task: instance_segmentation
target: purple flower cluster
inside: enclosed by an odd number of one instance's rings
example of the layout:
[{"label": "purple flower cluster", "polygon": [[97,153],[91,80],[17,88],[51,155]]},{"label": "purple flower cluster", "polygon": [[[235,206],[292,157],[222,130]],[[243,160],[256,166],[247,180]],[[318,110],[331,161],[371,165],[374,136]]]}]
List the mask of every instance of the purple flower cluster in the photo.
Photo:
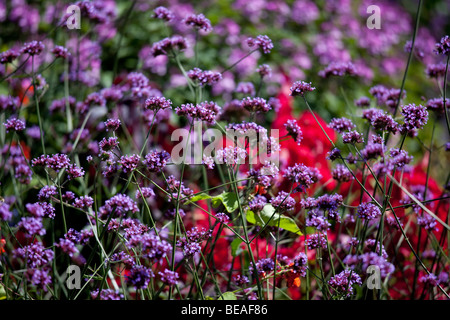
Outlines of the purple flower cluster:
[{"label": "purple flower cluster", "polygon": [[274,47],[271,39],[266,35],[259,35],[255,38],[251,38],[251,37],[247,39],[247,45],[250,47],[256,47],[259,49],[261,49],[264,54],[266,54],[270,53],[273,48]]},{"label": "purple flower cluster", "polygon": [[298,125],[296,120],[290,119],[292,120],[287,120],[287,121],[284,125],[287,131],[289,136],[291,136],[299,146],[303,138],[302,132],[300,126]]},{"label": "purple flower cluster", "polygon": [[298,184],[307,188],[311,185],[319,181],[322,177],[318,169],[313,167],[308,167],[303,164],[295,164],[295,165],[286,169],[283,176],[293,182],[299,183]]},{"label": "purple flower cluster", "polygon": [[319,76],[324,77],[322,78],[327,78],[331,76],[347,76],[345,75],[353,76],[357,75],[357,71],[356,68],[353,63],[349,62],[331,62],[326,68],[318,72]]},{"label": "purple flower cluster", "polygon": [[288,193],[284,191],[280,191],[277,196],[271,199],[270,202],[274,208],[281,212],[285,211],[290,212],[291,212],[295,209],[295,205],[296,203],[295,199],[291,197]]},{"label": "purple flower cluster", "polygon": [[361,277],[354,271],[347,269],[332,277],[328,282],[328,283],[335,292],[335,294],[343,295],[346,297],[350,297],[354,292],[353,285],[362,285]]},{"label": "purple flower cluster", "polygon": [[304,93],[310,92],[315,90],[315,87],[313,87],[312,88],[311,83],[307,83],[303,81],[297,81],[291,86],[290,91],[291,91],[290,95],[293,96],[303,96],[306,94]]},{"label": "purple flower cluster", "polygon": [[122,194],[117,194],[105,202],[105,205],[99,208],[99,211],[103,217],[113,213],[117,216],[124,216],[127,212],[135,213],[139,211],[139,210],[135,202],[131,198],[126,195]]},{"label": "purple flower cluster", "polygon": [[407,133],[411,135],[415,135],[420,128],[421,130],[426,123],[427,123],[428,119],[428,112],[425,107],[421,105],[410,104],[402,107],[401,113],[404,117],[404,123],[401,129],[402,134]]},{"label": "purple flower cluster", "polygon": [[337,180],[339,182],[348,182],[354,179],[353,175],[352,174],[347,168],[345,165],[338,164],[331,172],[333,179]]},{"label": "purple flower cluster", "polygon": [[207,122],[207,123],[212,125],[216,123],[216,118],[220,115],[221,109],[215,102],[202,102],[202,103],[195,105],[191,103],[183,104],[175,110],[178,115],[182,115],[192,117],[190,118],[196,119]]},{"label": "purple flower cluster", "polygon": [[358,206],[357,210],[357,214],[359,218],[368,220],[372,220],[377,218],[381,216],[381,212],[379,207],[372,203],[363,203]]},{"label": "purple flower cluster", "polygon": [[154,12],[153,17],[159,19],[169,22],[173,20],[175,17],[173,13],[168,9],[166,7],[160,6],[156,8],[155,8],[153,12]]},{"label": "purple flower cluster", "polygon": [[170,38],[166,38],[160,41],[153,44],[151,49],[151,53],[153,57],[156,57],[160,55],[168,55],[171,51],[176,50],[182,51],[188,48],[188,44],[187,39],[183,37],[178,35],[175,35]]},{"label": "purple flower cluster", "polygon": [[329,124],[328,126],[336,131],[340,133],[344,133],[346,131],[350,131],[356,127],[356,125],[350,120],[346,118],[342,117],[343,118],[333,118]]},{"label": "purple flower cluster", "polygon": [[160,172],[166,165],[170,158],[170,154],[164,150],[160,151],[154,150],[146,155],[144,160],[143,163],[147,168],[150,172]]},{"label": "purple flower cluster", "polygon": [[450,55],[450,37],[447,35],[445,35],[445,36],[441,38],[440,42],[436,43],[435,46],[435,51],[437,54],[444,55]]},{"label": "purple flower cluster", "polygon": [[4,123],[6,130],[7,133],[11,131],[13,131],[17,132],[25,130],[26,127],[25,122],[25,121],[15,118],[10,118]]},{"label": "purple flower cluster", "polygon": [[183,21],[186,25],[191,26],[196,29],[208,33],[212,31],[213,29],[210,20],[206,18],[203,14],[199,14],[197,15],[194,14],[187,16]]},{"label": "purple flower cluster", "polygon": [[161,110],[169,109],[172,107],[172,103],[170,99],[167,99],[163,97],[155,97],[157,96],[149,98],[145,102],[145,109],[154,110],[154,111]]},{"label": "purple flower cluster", "polygon": [[258,113],[256,112],[265,113],[272,109],[265,99],[258,97],[245,97],[241,102],[241,106],[248,111]]},{"label": "purple flower cluster", "polygon": [[327,239],[325,235],[320,233],[314,233],[316,234],[312,234],[306,241],[306,244],[309,250],[312,250],[320,247],[321,248],[326,249],[328,244],[327,243]]},{"label": "purple flower cluster", "polygon": [[216,72],[209,70],[202,70],[198,68],[194,68],[194,69],[187,71],[187,75],[191,80],[196,81],[197,81],[200,86],[210,85],[214,84],[218,82],[222,79],[222,75],[220,72]]},{"label": "purple flower cluster", "polygon": [[64,154],[56,154],[52,155],[41,155],[40,157],[32,159],[31,162],[32,166],[42,166],[50,168],[58,172],[62,169],[68,167],[70,163],[69,158]]}]

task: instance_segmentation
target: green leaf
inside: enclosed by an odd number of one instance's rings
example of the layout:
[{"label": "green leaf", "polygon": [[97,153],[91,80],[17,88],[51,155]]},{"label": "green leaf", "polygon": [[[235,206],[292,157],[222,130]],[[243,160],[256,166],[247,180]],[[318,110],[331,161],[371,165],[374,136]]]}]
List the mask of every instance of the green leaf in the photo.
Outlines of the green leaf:
[{"label": "green leaf", "polygon": [[194,202],[196,202],[202,200],[209,199],[212,197],[205,193],[201,193],[199,194],[198,194],[189,199],[189,201]]},{"label": "green leaf", "polygon": [[271,204],[267,204],[263,209],[259,215],[257,215],[253,212],[249,210],[246,214],[246,218],[248,222],[258,225],[263,227],[267,225],[270,226],[279,227],[283,229],[302,236],[302,233],[293,219],[289,217],[276,213],[274,208]]},{"label": "green leaf", "polygon": [[237,238],[233,240],[231,244],[231,253],[233,257],[235,257],[239,255],[242,251],[241,246],[242,240],[239,238]]},{"label": "green leaf", "polygon": [[230,213],[238,209],[238,200],[235,193],[233,192],[223,192],[223,193],[212,198],[211,197],[213,207],[217,208],[221,203],[222,203],[228,212]]},{"label": "green leaf", "polygon": [[221,297],[218,298],[218,300],[237,300],[237,299],[236,295],[232,292],[226,292],[224,293],[223,293]]},{"label": "green leaf", "polygon": [[188,202],[196,202],[202,200],[211,199],[212,204],[215,209],[221,205],[219,204],[223,204],[227,211],[230,213],[234,211],[238,208],[238,201],[235,193],[233,192],[224,192],[214,197],[213,197],[205,193],[201,193],[194,196],[187,201]]},{"label": "green leaf", "polygon": [[5,289],[3,285],[0,285],[0,300],[2,300],[6,299],[6,293]]}]

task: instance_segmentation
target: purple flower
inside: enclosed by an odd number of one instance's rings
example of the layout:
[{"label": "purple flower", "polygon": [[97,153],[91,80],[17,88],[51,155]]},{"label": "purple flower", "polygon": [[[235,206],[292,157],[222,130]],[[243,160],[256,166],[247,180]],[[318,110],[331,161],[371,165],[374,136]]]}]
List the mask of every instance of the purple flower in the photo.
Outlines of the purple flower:
[{"label": "purple flower", "polygon": [[0,219],[4,221],[10,221],[12,217],[12,212],[9,211],[9,205],[8,205],[5,203],[1,203],[0,206]]},{"label": "purple flower", "polygon": [[325,235],[320,233],[314,233],[316,234],[312,234],[306,241],[306,244],[309,250],[315,249],[320,247],[324,249],[328,248],[327,247],[327,240]]},{"label": "purple flower", "polygon": [[230,219],[227,214],[226,214],[222,212],[219,212],[215,214],[215,216],[219,222],[223,223],[227,223]]},{"label": "purple flower", "polygon": [[162,272],[157,273],[160,275],[161,279],[162,282],[170,286],[176,284],[179,277],[178,273],[174,271],[168,270],[170,269],[166,269]]},{"label": "purple flower", "polygon": [[298,125],[296,120],[287,120],[287,121],[284,125],[288,133],[288,135],[292,137],[299,146],[303,138],[302,132],[300,126]]},{"label": "purple flower", "polygon": [[307,188],[312,184],[318,182],[322,177],[318,169],[312,167],[308,167],[303,164],[296,164],[293,166],[287,168],[283,176],[293,182],[299,183],[301,185]]},{"label": "purple flower", "polygon": [[44,49],[45,46],[44,45],[41,41],[30,41],[32,42],[25,43],[21,49],[21,53],[25,53],[30,55],[31,56],[39,55]]},{"label": "purple flower", "polygon": [[58,194],[56,186],[43,186],[45,187],[41,188],[38,194],[38,198],[41,202],[51,198],[51,196],[54,196]]},{"label": "purple flower", "polygon": [[404,117],[404,123],[401,129],[402,133],[408,133],[414,132],[419,129],[422,129],[425,124],[427,123],[428,119],[428,113],[425,106],[420,105],[410,104],[402,107],[402,111],[401,112]]},{"label": "purple flower", "polygon": [[15,131],[17,132],[25,130],[26,127],[25,122],[25,121],[18,119],[14,118],[10,118],[4,123],[6,130],[7,134],[10,131]]},{"label": "purple flower", "polygon": [[441,282],[439,278],[435,275],[431,273],[426,275],[425,275],[419,278],[420,282],[424,283],[425,284],[429,285],[433,287],[437,287],[440,283]]},{"label": "purple flower", "polygon": [[104,123],[107,132],[108,131],[115,131],[120,127],[121,123],[122,122],[118,119],[107,119]]},{"label": "purple flower", "polygon": [[347,75],[352,76],[357,75],[357,71],[355,66],[350,62],[331,62],[326,68],[318,72],[319,76],[324,77],[322,78],[327,78],[331,76],[343,76]]},{"label": "purple flower", "polygon": [[262,211],[264,207],[267,203],[267,199],[264,196],[260,195],[256,195],[249,203],[248,205],[250,210],[254,212],[254,213],[258,213]]},{"label": "purple flower", "polygon": [[429,231],[434,231],[432,230],[438,231],[438,228],[436,227],[437,223],[436,219],[434,219],[431,215],[427,214],[422,215],[424,216],[418,216],[417,219],[417,224],[425,229]]},{"label": "purple flower", "polygon": [[157,96],[149,98],[145,102],[145,109],[147,109],[156,111],[161,109],[162,110],[169,109],[172,107],[172,103],[170,99],[167,99],[163,97],[155,97]]},{"label": "purple flower", "polygon": [[447,35],[445,35],[445,36],[441,38],[440,42],[436,43],[435,47],[435,51],[437,54],[444,55],[450,55],[450,37]]},{"label": "purple flower", "polygon": [[85,173],[84,169],[79,167],[78,166],[74,164],[70,164],[66,169],[67,174],[68,174],[67,178],[70,180],[72,180],[76,178],[83,177]]},{"label": "purple flower", "polygon": [[256,70],[260,75],[262,79],[263,78],[265,77],[270,78],[272,75],[272,70],[269,65],[265,64],[261,64]]},{"label": "purple flower", "polygon": [[160,6],[156,8],[155,7],[153,17],[159,19],[163,20],[168,22],[173,20],[175,17],[173,13],[168,9],[166,7]]},{"label": "purple flower", "polygon": [[19,230],[20,230],[24,231],[25,235],[25,237],[30,238],[37,235],[42,236],[46,234],[46,231],[43,226],[42,222],[42,218],[30,217],[23,217],[19,222],[17,226],[18,226]]},{"label": "purple flower", "polygon": [[365,148],[361,150],[361,154],[365,160],[376,159],[379,157],[385,156],[384,155],[386,147],[381,143],[376,143],[372,142],[368,143]]},{"label": "purple flower", "polygon": [[333,161],[340,158],[341,154],[339,149],[335,148],[334,148],[329,152],[327,154],[327,159],[331,160],[332,161]]},{"label": "purple flower", "polygon": [[353,175],[351,173],[347,168],[345,165],[338,164],[332,171],[331,173],[333,178],[339,182],[348,182],[354,179]]},{"label": "purple flower", "polygon": [[49,270],[47,269],[27,269],[26,273],[25,274],[27,279],[32,285],[37,287],[37,288],[42,290],[47,291],[47,286],[51,284],[52,283],[52,279],[50,275],[49,274]]},{"label": "purple flower", "polygon": [[293,265],[292,267],[294,272],[299,274],[300,276],[304,277],[306,276],[306,272],[308,268],[308,261],[307,257],[305,253],[301,252],[294,258]]},{"label": "purple flower", "polygon": [[170,38],[166,38],[160,41],[153,44],[151,50],[151,54],[155,57],[159,56],[160,55],[166,55],[173,50],[177,50],[181,51],[185,50],[188,46],[187,40],[183,37],[176,35]]},{"label": "purple flower", "polygon": [[290,91],[291,91],[290,95],[293,96],[305,96],[303,95],[307,92],[310,92],[315,90],[315,87],[313,87],[312,88],[311,83],[307,83],[303,81],[297,81],[291,86]]},{"label": "purple flower", "polygon": [[204,164],[205,165],[207,169],[211,170],[214,169],[215,163],[215,162],[213,157],[204,155],[202,159],[202,164]]},{"label": "purple flower", "polygon": [[118,291],[114,291],[113,289],[102,289],[99,296],[99,289],[97,289],[93,291],[92,290],[91,295],[92,299],[96,299],[99,298],[99,300],[107,300],[105,301],[112,300],[122,300],[124,297],[124,295],[119,293]]},{"label": "purple flower", "polygon": [[175,110],[178,115],[182,115],[192,117],[190,118],[196,119],[207,122],[207,123],[212,125],[215,124],[216,120],[220,113],[221,109],[215,102],[203,102],[196,105],[190,103],[186,104],[183,104]]},{"label": "purple flower", "polygon": [[251,37],[247,39],[247,43],[249,47],[256,47],[260,49],[266,54],[270,53],[270,52],[273,48],[274,47],[271,39],[266,35],[259,35],[255,38],[251,38]]},{"label": "purple flower", "polygon": [[75,243],[70,240],[65,238],[61,238],[58,243],[55,243],[55,246],[60,248],[63,252],[67,254],[71,257],[72,257],[76,254],[80,252],[79,251],[76,247]]},{"label": "purple flower", "polygon": [[110,151],[116,147],[119,144],[118,139],[117,137],[111,137],[107,138],[103,138],[99,143],[99,148],[100,148],[102,152],[106,152]]},{"label": "purple flower", "polygon": [[390,151],[391,160],[391,164],[396,166],[400,168],[403,168],[413,160],[413,157],[408,155],[408,153],[404,150],[400,150],[396,148],[391,148]]},{"label": "purple flower", "polygon": [[221,149],[217,150],[215,156],[217,162],[221,164],[225,163],[229,165],[239,164],[243,162],[246,158],[247,154],[246,150],[238,147],[228,146],[228,147]]},{"label": "purple flower", "polygon": [[39,268],[47,266],[53,259],[54,255],[53,250],[49,249],[45,249],[44,245],[40,242],[38,242],[19,248],[15,249],[14,254],[17,257],[23,258],[27,260],[27,266],[30,268]]},{"label": "purple flower", "polygon": [[251,96],[254,96],[256,92],[255,89],[255,88],[252,82],[239,82],[235,90],[236,93],[239,93]]},{"label": "purple flower", "polygon": [[370,99],[368,97],[362,96],[364,97],[361,97],[354,101],[355,105],[359,107],[369,107],[370,105]]},{"label": "purple flower", "polygon": [[270,202],[274,208],[281,212],[285,211],[290,212],[291,212],[295,209],[295,205],[296,203],[295,199],[291,197],[288,193],[284,191],[280,191],[277,196],[271,199]]},{"label": "purple flower", "polygon": [[350,120],[346,118],[342,117],[343,118],[333,118],[329,124],[328,126],[332,129],[340,133],[342,133],[346,131],[350,131],[356,127],[356,125]]},{"label": "purple flower", "polygon": [[245,109],[251,112],[258,112],[265,113],[271,110],[271,106],[269,105],[265,99],[258,97],[253,97],[255,98],[249,97],[245,97],[241,102],[241,106]]},{"label": "purple flower", "polygon": [[[435,98],[427,101],[426,106],[427,110],[430,110],[434,111],[439,114],[443,114],[445,112],[444,109],[444,99],[442,98]],[[450,106],[450,99],[446,98],[445,103],[445,107],[447,110]]]},{"label": "purple flower", "polygon": [[431,64],[427,65],[425,72],[428,77],[430,78],[434,78],[439,79],[437,78],[442,78],[445,76],[446,64],[442,63],[438,63],[440,64]]},{"label": "purple flower", "polygon": [[182,21],[186,24],[186,25],[191,26],[198,30],[201,30],[207,33],[211,32],[213,29],[210,20],[206,18],[203,14],[199,14],[197,15],[193,14],[188,16]]},{"label": "purple flower", "polygon": [[142,265],[134,265],[127,276],[126,279],[128,283],[134,286],[138,289],[146,289],[150,281],[150,279],[154,277],[154,275],[151,269],[146,267]]},{"label": "purple flower", "polygon": [[351,144],[358,143],[362,143],[364,142],[363,135],[360,133],[356,131],[350,131],[342,134],[343,142],[346,143],[353,143]]},{"label": "purple flower", "polygon": [[341,294],[347,297],[349,297],[353,294],[354,290],[353,286],[356,284],[363,285],[360,276],[354,271],[347,269],[331,278],[328,283],[335,292],[337,294]]},{"label": "purple flower", "polygon": [[135,155],[131,155],[127,156],[127,155],[121,157],[119,161],[120,164],[124,173],[128,173],[132,172],[136,169],[140,162],[140,158],[141,159],[139,155],[133,154]]},{"label": "purple flower", "polygon": [[377,130],[390,132],[395,134],[399,129],[398,130],[399,125],[397,123],[392,117],[392,116],[381,110],[374,112],[371,116],[371,125]]},{"label": "purple flower", "polygon": [[357,209],[357,213],[360,218],[368,220],[372,220],[377,218],[381,216],[381,212],[379,207],[372,203],[363,203],[359,205]]},{"label": "purple flower", "polygon": [[124,215],[128,212],[135,213],[139,211],[139,210],[135,202],[131,198],[126,195],[122,194],[117,194],[105,202],[105,205],[99,208],[100,213],[105,216],[114,212],[116,216]]},{"label": "purple flower", "polygon": [[210,85],[214,84],[218,82],[222,79],[222,74],[218,72],[216,72],[209,70],[202,70],[198,68],[194,68],[194,69],[187,71],[187,75],[191,80],[196,81],[197,81],[200,86]]},{"label": "purple flower", "polygon": [[31,160],[32,166],[41,166],[48,167],[58,172],[59,171],[64,168],[68,167],[70,163],[69,158],[64,154],[55,154],[50,156],[48,155],[42,155],[39,157]]},{"label": "purple flower", "polygon": [[62,46],[55,46],[52,50],[51,52],[54,54],[55,58],[60,58],[65,59],[69,56],[70,56],[68,49]]},{"label": "purple flower", "polygon": [[162,151],[158,151],[154,150],[145,156],[145,161],[144,159],[143,164],[147,166],[147,169],[151,172],[159,172],[165,167],[167,163],[170,158],[170,154],[167,152],[163,150]]},{"label": "purple flower", "polygon": [[92,197],[85,195],[87,196],[82,196],[78,198],[75,199],[73,205],[74,207],[82,209],[91,207],[94,203],[94,201]]},{"label": "purple flower", "polygon": [[1,53],[0,54],[0,64],[12,63],[12,62],[20,56],[20,53],[15,50],[11,49],[8,50]]},{"label": "purple flower", "polygon": [[155,194],[152,188],[148,187],[143,187],[136,191],[135,198],[137,199],[144,198],[148,198],[155,197]]},{"label": "purple flower", "polygon": [[14,111],[18,108],[21,103],[21,101],[19,97],[15,97],[0,95],[0,109],[4,111],[5,110]]}]

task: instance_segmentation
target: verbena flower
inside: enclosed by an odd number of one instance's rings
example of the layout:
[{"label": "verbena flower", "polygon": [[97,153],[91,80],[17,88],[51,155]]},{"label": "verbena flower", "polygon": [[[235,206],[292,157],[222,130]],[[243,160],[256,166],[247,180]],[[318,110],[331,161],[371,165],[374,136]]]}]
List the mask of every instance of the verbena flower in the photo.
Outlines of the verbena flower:
[{"label": "verbena flower", "polygon": [[308,167],[303,164],[295,164],[295,165],[286,169],[283,176],[289,180],[298,183],[302,186],[307,188],[311,185],[319,181],[322,177],[317,168]]},{"label": "verbena flower", "polygon": [[440,42],[436,43],[435,46],[435,51],[437,54],[444,55],[449,55],[450,53],[450,37],[447,35],[445,35],[445,36],[441,38]]},{"label": "verbena flower", "polygon": [[35,56],[41,54],[45,47],[43,43],[40,41],[30,41],[32,42],[25,43],[21,49],[21,53],[25,53],[30,55],[31,56]]},{"label": "verbena flower", "polygon": [[156,57],[160,55],[167,55],[173,50],[177,50],[182,51],[188,48],[188,44],[187,40],[183,37],[178,35],[175,35],[170,38],[166,38],[160,41],[153,44],[151,50],[151,54],[155,57]]},{"label": "verbena flower", "polygon": [[197,81],[200,86],[210,85],[214,84],[218,82],[222,79],[222,75],[220,72],[216,72],[209,70],[202,70],[198,68],[194,68],[194,69],[187,71],[187,75],[191,80],[196,81]]},{"label": "verbena flower", "polygon": [[245,109],[251,112],[256,112],[265,113],[271,110],[271,106],[269,105],[265,99],[258,97],[247,97],[242,100],[241,101],[241,106]]},{"label": "verbena flower", "polygon": [[295,205],[296,203],[295,199],[291,197],[288,193],[284,191],[280,191],[277,195],[277,196],[271,199],[270,202],[274,208],[281,212],[285,211],[290,212],[291,212],[295,209]]},{"label": "verbena flower", "polygon": [[162,282],[170,286],[176,284],[178,280],[179,276],[177,272],[169,270],[170,269],[166,269],[162,272],[160,272],[158,273],[160,277]]},{"label": "verbena flower", "polygon": [[10,49],[1,53],[0,54],[0,64],[12,63],[15,60],[20,56],[20,53],[17,51],[13,49]]},{"label": "verbena flower", "polygon": [[356,125],[349,119],[343,117],[341,118],[333,118],[329,124],[328,126],[336,131],[340,133],[342,133],[346,131],[350,131],[356,127]]},{"label": "verbena flower", "polygon": [[344,295],[346,297],[350,297],[354,292],[353,285],[362,285],[362,281],[359,275],[354,271],[347,269],[332,277],[328,282],[330,286],[336,294]]},{"label": "verbena flower", "polygon": [[121,121],[118,119],[114,119],[110,118],[111,119],[107,119],[104,123],[106,131],[117,131],[121,124]]},{"label": "verbena flower", "polygon": [[142,265],[134,265],[130,270],[127,276],[126,275],[126,280],[129,284],[134,286],[138,289],[143,289],[147,288],[150,281],[150,279],[154,277],[154,274],[151,269],[146,267]]},{"label": "verbena flower", "polygon": [[10,118],[4,123],[6,130],[7,133],[11,131],[13,131],[17,132],[25,130],[26,127],[25,122],[25,121],[15,118]]},{"label": "verbena flower", "polygon": [[326,68],[318,72],[319,76],[324,77],[322,78],[327,78],[331,76],[347,76],[345,75],[353,76],[357,75],[357,70],[353,63],[349,62],[331,62]]},{"label": "verbena flower", "polygon": [[331,172],[333,179],[337,180],[339,182],[348,182],[354,179],[353,175],[351,173],[347,168],[345,165],[338,164]]},{"label": "verbena flower", "polygon": [[417,130],[422,129],[425,124],[427,123],[428,119],[428,113],[425,107],[421,105],[410,104],[402,107],[401,113],[404,117],[404,123],[400,130],[403,134],[407,133],[410,134],[414,134]]},{"label": "verbena flower", "polygon": [[160,6],[156,8],[155,8],[153,12],[154,12],[153,17],[159,19],[169,22],[173,20],[175,17],[173,13],[168,9],[166,7]]},{"label": "verbena flower", "polygon": [[199,14],[197,15],[194,14],[187,16],[183,21],[186,25],[191,26],[197,30],[201,30],[207,33],[211,32],[213,29],[210,20],[206,18],[203,14]]},{"label": "verbena flower", "polygon": [[297,81],[291,86],[290,91],[291,91],[290,95],[293,96],[304,96],[305,93],[310,92],[315,90],[315,87],[313,87],[312,88],[311,83],[307,83],[303,81]]},{"label": "verbena flower", "polygon": [[381,212],[379,207],[372,203],[363,203],[359,205],[357,209],[357,213],[360,218],[368,220],[372,220],[377,218],[381,216]]},{"label": "verbena flower", "polygon": [[191,117],[191,118],[207,122],[207,123],[212,125],[216,123],[216,118],[220,115],[221,109],[215,102],[202,102],[202,103],[195,105],[191,103],[183,104],[175,110],[178,115],[182,115]]},{"label": "verbena flower", "polygon": [[364,141],[363,135],[360,133],[356,131],[348,131],[350,132],[345,132],[342,134],[342,138],[344,143],[353,143],[351,144],[359,143],[363,143]]},{"label": "verbena flower", "polygon": [[320,233],[316,233],[311,235],[310,236],[306,241],[306,244],[309,250],[320,248],[326,249],[328,244],[327,245],[327,240],[325,235]]},{"label": "verbena flower", "polygon": [[266,35],[259,35],[255,38],[249,37],[247,40],[247,45],[250,47],[256,47],[259,49],[261,49],[264,54],[266,54],[270,53],[273,48],[274,47],[271,39]]},{"label": "verbena flower", "polygon": [[143,163],[147,168],[150,172],[160,172],[166,165],[170,158],[170,154],[164,150],[160,151],[154,150],[146,155],[144,160]]},{"label": "verbena flower", "polygon": [[290,119],[292,120],[287,120],[287,121],[284,125],[287,131],[289,136],[291,136],[299,146],[303,138],[302,132],[300,126],[298,125],[296,120]]},{"label": "verbena flower", "polygon": [[172,107],[172,103],[170,99],[167,99],[163,97],[151,97],[145,101],[145,108],[151,110],[162,110],[169,109]]}]

